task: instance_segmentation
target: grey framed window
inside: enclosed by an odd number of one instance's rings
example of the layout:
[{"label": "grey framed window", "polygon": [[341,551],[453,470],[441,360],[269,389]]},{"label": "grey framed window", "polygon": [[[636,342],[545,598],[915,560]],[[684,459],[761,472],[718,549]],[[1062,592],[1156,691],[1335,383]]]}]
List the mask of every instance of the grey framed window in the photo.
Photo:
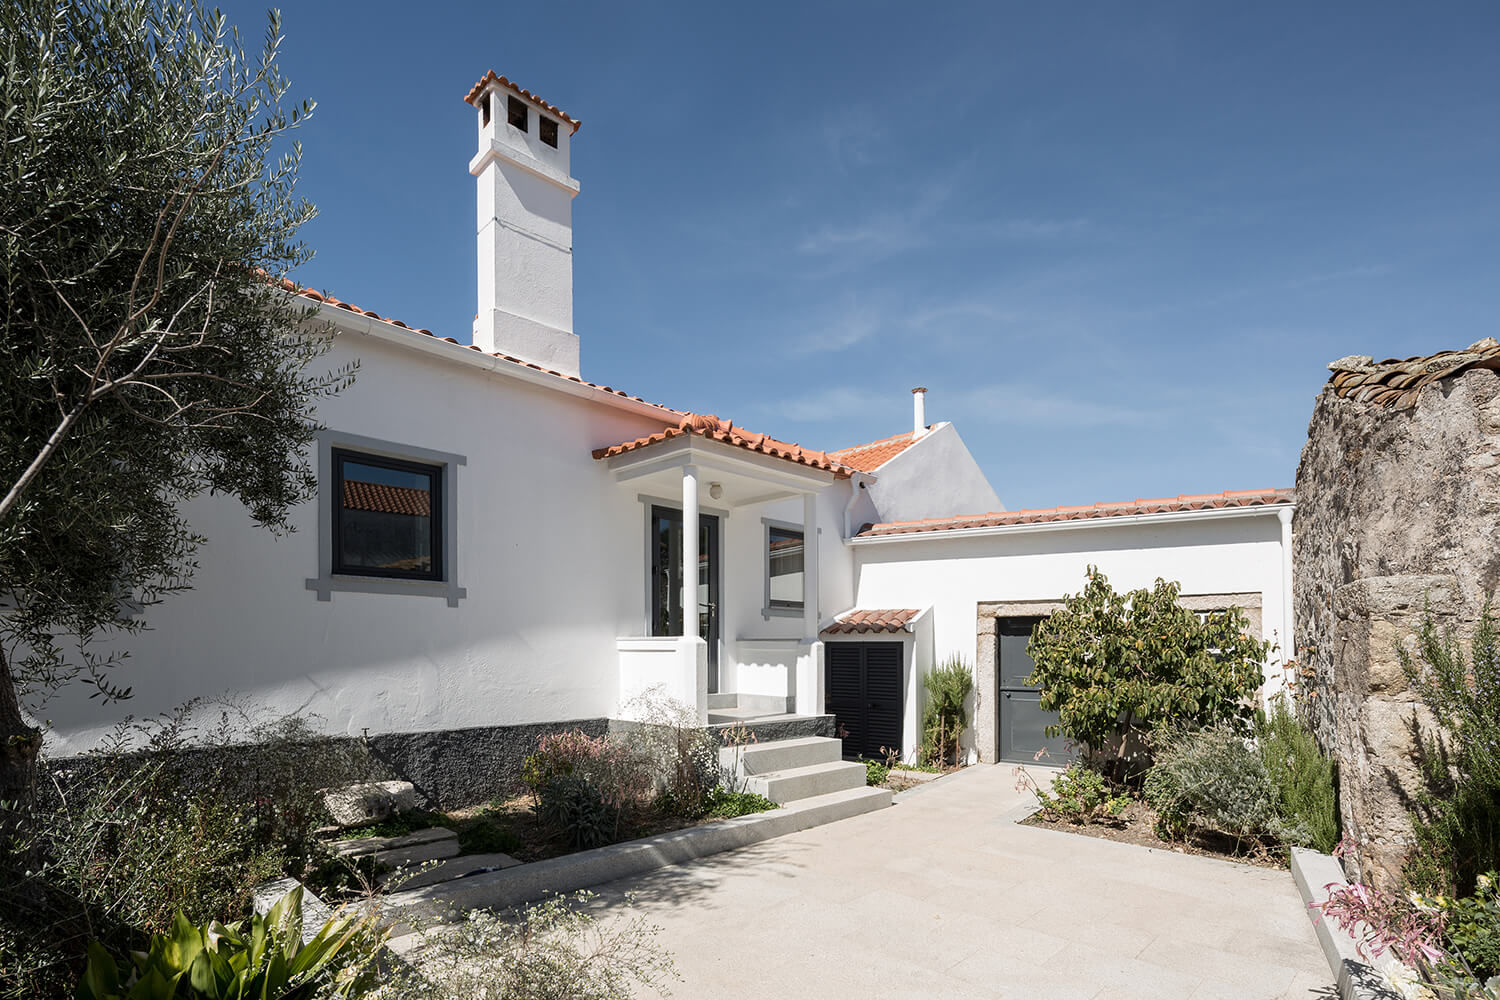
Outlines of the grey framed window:
[{"label": "grey framed window", "polygon": [[318,552],[319,577],[306,580],[306,587],[327,602],[335,591],[442,597],[454,608],[467,592],[458,585],[457,508],[457,469],[467,463],[465,457],[326,429],[318,437],[319,498]]},{"label": "grey framed window", "polygon": [[762,616],[801,616],[804,610],[805,588],[804,557],[804,532],[802,526],[765,519],[764,526],[765,575],[765,605]]},{"label": "grey framed window", "polygon": [[332,450],[333,473],[338,503],[334,506],[333,543],[333,570],[336,574],[423,580],[443,580],[443,542],[442,467],[336,448]]}]

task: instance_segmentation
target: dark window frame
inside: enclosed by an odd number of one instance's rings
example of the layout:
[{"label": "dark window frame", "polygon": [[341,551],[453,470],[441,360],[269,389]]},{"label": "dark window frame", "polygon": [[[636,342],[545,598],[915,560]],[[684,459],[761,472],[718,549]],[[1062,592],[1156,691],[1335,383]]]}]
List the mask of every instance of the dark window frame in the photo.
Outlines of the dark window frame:
[{"label": "dark window frame", "polygon": [[[332,506],[331,569],[335,575],[435,582],[445,581],[445,512],[443,488],[445,470],[442,465],[398,459],[335,446],[331,451],[333,502]],[[428,476],[429,486],[429,549],[433,568],[429,571],[390,570],[346,564],[343,558],[344,465],[350,461],[365,465]]]},{"label": "dark window frame", "polygon": [[[765,585],[765,605],[763,616],[773,614],[793,616],[803,615],[806,607],[806,555],[807,535],[805,526],[763,519],[763,534]],[[771,596],[772,568],[773,554],[771,550],[772,536],[775,532],[797,536],[802,540],[804,565],[803,572],[803,599],[794,601],[775,599]]]},{"label": "dark window frame", "polygon": [[559,144],[559,122],[539,113],[538,118],[538,136],[543,143],[553,148],[557,148]]},{"label": "dark window frame", "polygon": [[513,95],[507,95],[507,120],[509,125],[523,132],[529,132],[529,107],[523,99]]}]

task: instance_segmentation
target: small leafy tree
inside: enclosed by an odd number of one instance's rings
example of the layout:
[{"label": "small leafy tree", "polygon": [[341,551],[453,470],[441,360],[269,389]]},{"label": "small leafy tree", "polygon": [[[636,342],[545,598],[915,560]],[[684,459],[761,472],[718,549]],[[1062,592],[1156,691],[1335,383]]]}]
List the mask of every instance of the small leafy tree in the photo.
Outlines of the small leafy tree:
[{"label": "small leafy tree", "polygon": [[[27,795],[41,738],[21,708],[83,673],[105,700],[130,695],[106,676],[113,659],[88,651],[91,639],[141,628],[128,603],[149,604],[188,585],[199,539],[182,516],[180,501],[206,492],[233,495],[263,527],[288,531],[288,510],[315,490],[305,451],[315,432],[314,402],[347,384],[352,368],[311,377],[304,369],[328,344],[281,288],[289,272],[311,256],[296,234],[314,209],[294,195],[300,152],[294,143],[279,157],[272,150],[312,107],[283,108],[287,85],[276,66],[280,24],[273,12],[263,52],[249,59],[223,17],[191,0],[13,0],[0,7],[0,340],[0,593],[14,607],[0,618],[0,801]],[[76,641],[84,655],[65,655]]]},{"label": "small leafy tree", "polygon": [[1248,725],[1254,714],[1253,698],[1262,684],[1262,666],[1272,644],[1251,637],[1247,620],[1237,608],[1200,615],[1179,605],[1180,585],[1158,579],[1153,588],[1117,594],[1097,567],[1090,567],[1084,592],[1065,597],[1064,607],[1038,624],[1027,647],[1035,667],[1027,682],[1041,687],[1040,707],[1060,713],[1058,723],[1047,728],[1050,736],[1061,734],[1082,745],[1091,764],[1098,766],[1111,755],[1123,770],[1132,736],[1158,723],[1195,727],[1236,719]]}]

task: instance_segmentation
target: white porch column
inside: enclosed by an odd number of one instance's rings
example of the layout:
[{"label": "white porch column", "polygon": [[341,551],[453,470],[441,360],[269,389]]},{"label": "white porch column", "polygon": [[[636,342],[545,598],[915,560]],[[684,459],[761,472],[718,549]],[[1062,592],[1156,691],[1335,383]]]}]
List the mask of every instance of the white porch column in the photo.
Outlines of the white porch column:
[{"label": "white porch column", "polygon": [[816,509],[817,494],[807,492],[804,496],[803,520],[804,524],[803,558],[804,590],[804,633],[809,643],[818,641],[819,625],[818,602],[819,587],[818,572],[818,539]]},{"label": "white porch column", "polygon": [[698,471],[695,465],[683,466],[682,491],[683,514],[682,523],[682,555],[683,561],[682,578],[683,637],[699,638],[698,596],[699,592],[699,538]]}]

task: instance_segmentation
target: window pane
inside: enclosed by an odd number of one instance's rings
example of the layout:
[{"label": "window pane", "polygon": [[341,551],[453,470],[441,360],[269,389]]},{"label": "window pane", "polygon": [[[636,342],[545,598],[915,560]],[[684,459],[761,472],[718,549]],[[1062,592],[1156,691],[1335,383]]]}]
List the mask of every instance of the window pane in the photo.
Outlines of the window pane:
[{"label": "window pane", "polygon": [[801,607],[803,603],[803,536],[800,532],[771,527],[768,531],[768,549],[770,602],[772,607]]},{"label": "window pane", "polygon": [[346,457],[340,464],[342,473],[338,565],[342,572],[370,571],[377,575],[435,577],[433,499],[438,471],[376,465]]}]

